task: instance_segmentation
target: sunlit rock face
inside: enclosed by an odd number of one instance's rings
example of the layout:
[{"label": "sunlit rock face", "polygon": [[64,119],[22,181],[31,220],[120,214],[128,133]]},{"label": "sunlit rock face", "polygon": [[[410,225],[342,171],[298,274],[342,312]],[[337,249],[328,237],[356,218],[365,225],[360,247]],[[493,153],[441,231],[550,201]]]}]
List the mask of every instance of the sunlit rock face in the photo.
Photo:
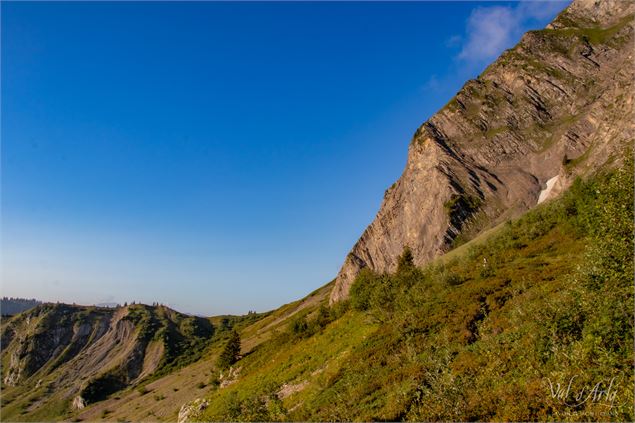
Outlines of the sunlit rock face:
[{"label": "sunlit rock face", "polygon": [[394,185],[387,190],[379,212],[346,257],[330,296],[331,303],[346,298],[355,276],[364,266],[380,272],[393,272],[404,246],[410,246],[417,265],[422,265],[451,248],[459,237],[466,239],[484,229],[523,212],[536,205],[549,180],[557,176],[544,200],[554,197],[568,187],[574,178],[613,163],[615,154],[635,139],[633,119],[633,2],[605,0],[576,0],[545,29],[526,33],[517,46],[505,52],[476,79],[468,81],[448,103],[417,130],[409,146],[407,163],[402,175]]}]

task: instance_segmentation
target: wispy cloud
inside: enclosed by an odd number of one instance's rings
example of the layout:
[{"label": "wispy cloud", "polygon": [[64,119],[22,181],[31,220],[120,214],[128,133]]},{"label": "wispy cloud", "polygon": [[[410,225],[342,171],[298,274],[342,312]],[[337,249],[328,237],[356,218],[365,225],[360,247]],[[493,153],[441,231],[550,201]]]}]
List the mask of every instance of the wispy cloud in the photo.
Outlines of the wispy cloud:
[{"label": "wispy cloud", "polygon": [[567,5],[569,1],[522,1],[513,6],[494,6],[478,7],[474,9],[467,21],[462,47],[457,57],[461,61],[471,64],[481,64],[497,57],[503,50],[512,46],[533,21],[550,18]]}]

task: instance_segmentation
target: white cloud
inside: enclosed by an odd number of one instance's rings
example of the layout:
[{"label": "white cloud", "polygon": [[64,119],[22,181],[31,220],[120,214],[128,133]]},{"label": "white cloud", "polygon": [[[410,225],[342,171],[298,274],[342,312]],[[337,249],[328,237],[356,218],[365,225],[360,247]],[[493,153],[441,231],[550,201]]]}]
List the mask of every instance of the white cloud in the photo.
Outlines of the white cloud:
[{"label": "white cloud", "polygon": [[527,29],[531,21],[551,19],[568,4],[568,1],[522,1],[514,6],[493,6],[479,7],[473,10],[467,22],[464,40],[458,59],[467,63],[478,64],[494,59],[505,49],[513,46]]},{"label": "white cloud", "polygon": [[496,56],[507,46],[511,43],[517,27],[517,17],[514,11],[511,7],[494,6],[490,7],[479,7],[472,12],[468,20],[467,27],[467,40],[458,56],[459,60],[478,61],[492,58]]}]

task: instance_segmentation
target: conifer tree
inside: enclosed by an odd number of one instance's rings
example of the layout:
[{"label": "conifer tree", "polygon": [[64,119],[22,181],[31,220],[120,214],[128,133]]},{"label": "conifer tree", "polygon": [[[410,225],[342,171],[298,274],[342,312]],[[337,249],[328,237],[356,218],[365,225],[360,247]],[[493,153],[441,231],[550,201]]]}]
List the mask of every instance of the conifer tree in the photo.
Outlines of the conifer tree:
[{"label": "conifer tree", "polygon": [[405,246],[401,255],[398,260],[398,264],[397,271],[399,273],[405,270],[414,268],[414,258],[411,250],[409,246]]},{"label": "conifer tree", "polygon": [[239,357],[241,345],[240,337],[238,333],[234,330],[232,330],[229,339],[226,344],[218,359],[217,365],[221,369],[227,369],[237,361]]}]

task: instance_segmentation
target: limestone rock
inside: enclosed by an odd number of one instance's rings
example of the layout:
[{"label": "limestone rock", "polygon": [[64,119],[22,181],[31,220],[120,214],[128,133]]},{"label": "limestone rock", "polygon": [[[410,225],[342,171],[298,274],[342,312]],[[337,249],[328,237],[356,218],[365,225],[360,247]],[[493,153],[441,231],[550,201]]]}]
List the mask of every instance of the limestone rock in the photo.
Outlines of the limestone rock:
[{"label": "limestone rock", "polygon": [[185,404],[184,404],[179,411],[178,416],[178,423],[185,423],[193,419],[202,411],[208,406],[208,401],[203,399],[197,399],[193,401]]},{"label": "limestone rock", "polygon": [[84,399],[80,396],[76,396],[73,400],[72,405],[72,409],[76,410],[80,410],[85,408],[86,407],[86,403]]},{"label": "limestone rock", "polygon": [[619,151],[632,143],[635,136],[633,120],[633,16],[635,2],[611,0],[576,0],[545,29],[526,33],[517,46],[505,52],[476,79],[468,81],[448,103],[417,130],[409,146],[407,164],[400,179],[387,190],[379,212],[346,257],[330,296],[331,303],[347,297],[352,282],[362,268],[368,267],[377,272],[393,272],[404,246],[411,247],[416,265],[422,265],[450,249],[459,234],[465,238],[534,207],[548,180],[559,177],[548,193],[550,198],[565,190],[576,176],[588,174],[611,162]]},{"label": "limestone rock", "polygon": [[221,389],[231,385],[237,381],[242,367],[230,367],[227,371],[227,373],[221,372],[219,377],[220,381],[220,385],[219,386]]}]

